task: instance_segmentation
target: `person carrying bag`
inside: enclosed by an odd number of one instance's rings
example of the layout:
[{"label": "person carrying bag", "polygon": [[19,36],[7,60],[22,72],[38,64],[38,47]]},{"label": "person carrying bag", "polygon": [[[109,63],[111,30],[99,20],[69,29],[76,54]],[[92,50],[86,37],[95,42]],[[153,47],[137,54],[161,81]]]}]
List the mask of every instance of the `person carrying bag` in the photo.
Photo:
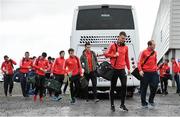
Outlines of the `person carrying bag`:
[{"label": "person carrying bag", "polygon": [[[155,105],[154,100],[158,86],[159,80],[159,76],[157,72],[158,68],[157,63],[157,52],[155,50],[155,41],[153,40],[151,40],[147,42],[148,47],[144,50],[143,50],[140,56],[138,63],[138,67],[139,73],[141,76],[140,84],[141,96],[141,102],[142,108],[148,108],[148,104],[150,107],[154,107]],[[146,99],[147,91],[148,85],[150,88],[150,93],[149,98],[147,103]],[[145,59],[149,58],[148,59],[148,60]],[[146,62],[145,64],[143,63]],[[144,64],[143,66],[141,65]]]},{"label": "person carrying bag", "polygon": [[[131,74],[136,78],[139,80],[143,77],[139,74],[139,71],[138,67],[136,67]],[[146,63],[150,57],[154,54],[154,50],[145,60],[141,65],[142,68],[144,65],[145,63],[146,65]]]},{"label": "person carrying bag", "polygon": [[[79,58],[77,58],[74,54],[74,49],[71,48],[68,50],[69,56],[68,60],[67,58],[65,62],[65,68],[63,69],[67,70],[65,74],[65,76],[68,76],[69,77],[70,91],[71,95],[70,93],[71,99],[71,104],[74,104],[76,100],[75,101],[75,97],[77,97],[79,93],[80,83],[80,78],[83,76],[82,69]],[[75,88],[74,86],[75,84]],[[71,74],[73,75],[70,75]]]},{"label": "person carrying bag", "polygon": [[[112,66],[114,71],[111,77],[110,97],[111,106],[111,109],[114,113],[115,109],[114,100],[114,89],[115,91],[117,87],[116,86],[118,78],[121,82],[121,93],[120,91],[121,98],[121,102],[120,109],[123,111],[128,111],[128,110],[125,105],[126,92],[127,88],[127,76],[125,68],[127,67],[128,71],[128,74],[130,74],[130,66],[129,57],[128,46],[125,45],[126,36],[127,36],[125,32],[120,32],[118,37],[117,44],[112,44],[111,44],[105,53],[105,57],[110,58],[111,67]],[[117,48],[116,46],[117,45]]]}]

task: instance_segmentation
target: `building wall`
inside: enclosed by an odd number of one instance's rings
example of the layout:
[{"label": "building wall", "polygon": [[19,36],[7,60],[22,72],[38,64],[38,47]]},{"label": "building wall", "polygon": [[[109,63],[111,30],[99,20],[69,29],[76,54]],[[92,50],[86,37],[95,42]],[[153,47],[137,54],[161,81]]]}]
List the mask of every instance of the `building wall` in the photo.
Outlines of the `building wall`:
[{"label": "building wall", "polygon": [[170,21],[171,25],[170,26],[170,37],[171,39],[170,44],[170,48],[172,48],[179,49],[180,47],[180,0],[172,0],[171,5],[171,12]]},{"label": "building wall", "polygon": [[[180,0],[161,0],[159,8],[155,25],[153,32],[152,37],[156,42],[156,49],[158,53],[158,61],[162,60],[166,58],[170,60],[171,60],[172,57],[175,57],[177,61],[179,61],[180,63]],[[169,80],[169,86],[175,86],[175,82]],[[169,66],[171,67],[171,71],[172,75],[173,75],[171,62],[169,62]]]},{"label": "building wall", "polygon": [[154,39],[156,43],[156,49],[158,53],[158,61],[163,57],[168,50],[169,49],[170,31],[170,4],[171,0],[161,0],[158,12],[156,21],[152,36],[152,39]]}]

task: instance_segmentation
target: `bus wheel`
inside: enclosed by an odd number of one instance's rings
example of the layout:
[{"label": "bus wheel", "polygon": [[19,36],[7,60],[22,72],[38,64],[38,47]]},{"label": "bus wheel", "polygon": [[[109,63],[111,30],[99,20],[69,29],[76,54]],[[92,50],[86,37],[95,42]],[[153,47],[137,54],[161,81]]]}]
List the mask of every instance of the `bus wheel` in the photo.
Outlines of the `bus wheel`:
[{"label": "bus wheel", "polygon": [[126,96],[129,97],[133,97],[135,89],[134,87],[129,87],[128,89],[127,87],[127,92]]},{"label": "bus wheel", "polygon": [[127,93],[127,97],[133,97],[134,93],[133,91],[128,91]]}]

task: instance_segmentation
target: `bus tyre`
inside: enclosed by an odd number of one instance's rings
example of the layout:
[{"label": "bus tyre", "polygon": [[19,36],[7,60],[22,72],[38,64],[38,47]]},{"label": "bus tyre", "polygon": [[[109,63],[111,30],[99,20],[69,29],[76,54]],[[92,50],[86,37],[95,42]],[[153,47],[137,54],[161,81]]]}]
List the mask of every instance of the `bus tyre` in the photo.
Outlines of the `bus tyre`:
[{"label": "bus tyre", "polygon": [[126,96],[129,97],[133,97],[135,89],[135,87],[129,87],[128,89],[127,87],[127,92]]},{"label": "bus tyre", "polygon": [[134,93],[133,91],[128,91],[127,93],[127,97],[133,97]]}]

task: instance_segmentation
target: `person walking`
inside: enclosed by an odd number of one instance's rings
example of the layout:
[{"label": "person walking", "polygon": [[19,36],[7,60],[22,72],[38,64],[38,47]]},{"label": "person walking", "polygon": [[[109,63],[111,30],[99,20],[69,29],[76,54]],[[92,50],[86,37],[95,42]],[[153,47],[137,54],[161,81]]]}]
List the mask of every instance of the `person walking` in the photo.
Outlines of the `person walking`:
[{"label": "person walking", "polygon": [[41,56],[36,59],[36,61],[35,61],[33,66],[35,67],[37,76],[36,76],[35,80],[36,80],[35,86],[34,101],[35,103],[37,100],[37,96],[39,91],[39,98],[41,103],[43,103],[43,95],[45,88],[45,75],[47,71],[47,70],[49,67],[48,60],[46,59],[47,55],[44,51]]},{"label": "person walking", "polygon": [[80,83],[80,78],[83,76],[82,69],[81,65],[80,60],[79,58],[75,56],[74,51],[75,50],[71,48],[68,50],[69,56],[70,57],[66,59],[65,64],[65,68],[64,68],[66,71],[66,75],[68,75],[70,84],[70,89],[71,99],[71,103],[74,104],[76,100],[75,99],[79,93]]},{"label": "person walking", "polygon": [[13,84],[14,86],[13,82],[13,78],[12,80],[14,72],[13,69],[14,69],[14,65],[16,65],[16,62],[14,60],[10,59],[9,58],[6,54],[4,57],[4,61],[1,66],[1,69],[3,73],[4,79],[4,93],[7,98],[8,88],[9,90],[9,96],[12,96]]},{"label": "person walking", "polygon": [[20,71],[19,69],[20,75],[20,80],[22,93],[24,97],[29,97],[29,93],[30,85],[27,81],[27,77],[29,72],[31,71],[33,63],[31,59],[28,57],[30,56],[29,52],[25,52],[25,57],[23,57],[20,63]]},{"label": "person walking", "polygon": [[174,74],[174,81],[175,79],[177,90],[176,88],[176,93],[178,93],[180,97],[180,84],[179,75],[180,69],[179,65],[176,61],[175,58],[173,58],[171,59],[172,65],[172,70]]},{"label": "person walking", "polygon": [[[59,57],[55,59],[54,63],[52,67],[52,72],[51,72],[55,78],[55,80],[57,80],[60,84],[62,88],[65,72],[64,68],[65,62],[65,57],[64,59],[65,53],[65,51],[60,51],[59,53]],[[63,98],[59,95],[62,94],[62,91],[59,92],[55,92],[55,97],[52,99],[58,101]]]},{"label": "person walking", "polygon": [[[81,63],[84,70],[84,74],[85,78],[88,82],[88,84],[90,79],[92,83],[92,89],[93,93],[94,101],[97,102],[100,100],[98,99],[97,98],[97,78],[95,73],[97,66],[97,58],[95,52],[90,49],[91,47],[90,43],[88,41],[85,45],[85,49],[82,54],[80,58]],[[89,91],[88,93],[88,87],[87,86],[85,93],[85,97],[87,102],[88,100]]]},{"label": "person walking", "polygon": [[111,109],[114,113],[115,109],[114,100],[114,91],[115,91],[118,78],[120,79],[121,83],[121,93],[120,91],[121,98],[121,102],[120,109],[124,111],[128,111],[127,107],[125,105],[125,101],[127,86],[127,77],[125,69],[127,66],[128,72],[129,75],[130,73],[130,65],[128,53],[128,46],[125,45],[126,35],[126,33],[124,32],[120,32],[118,38],[117,42],[110,45],[106,52],[105,51],[105,56],[108,58],[110,58],[110,62],[114,70],[114,72],[113,76],[111,80],[110,95],[111,105]]},{"label": "person walking", "polygon": [[160,65],[158,69],[159,69],[160,75],[161,88],[162,92],[163,95],[167,95],[168,93],[167,89],[168,83],[168,77],[170,73],[170,67],[168,66],[169,60],[168,59],[164,59],[166,60]]},{"label": "person walking", "polygon": [[[141,81],[140,79],[141,85],[141,104],[143,108],[148,108],[148,104],[152,107],[156,106],[155,105],[154,100],[159,81],[159,76],[157,72],[157,52],[155,50],[155,42],[153,40],[149,40],[147,44],[148,45],[147,49],[146,49],[141,53],[140,58],[138,62],[138,66],[139,72],[142,77]],[[150,91],[149,100],[149,104],[146,100],[146,97],[148,85],[150,86]],[[146,63],[144,65],[144,61],[147,59]],[[143,67],[142,65],[143,63]]]}]

